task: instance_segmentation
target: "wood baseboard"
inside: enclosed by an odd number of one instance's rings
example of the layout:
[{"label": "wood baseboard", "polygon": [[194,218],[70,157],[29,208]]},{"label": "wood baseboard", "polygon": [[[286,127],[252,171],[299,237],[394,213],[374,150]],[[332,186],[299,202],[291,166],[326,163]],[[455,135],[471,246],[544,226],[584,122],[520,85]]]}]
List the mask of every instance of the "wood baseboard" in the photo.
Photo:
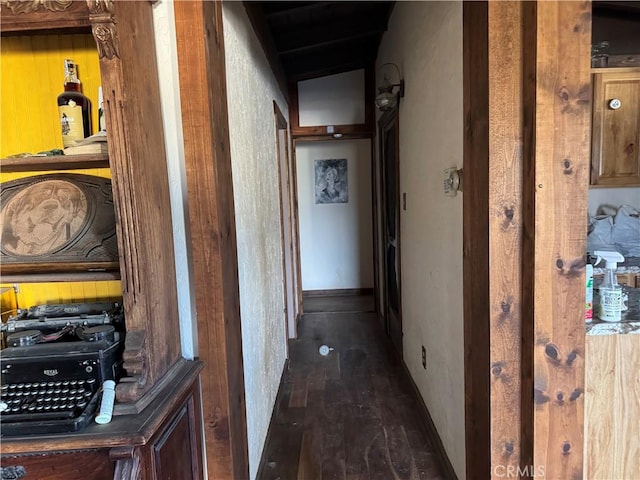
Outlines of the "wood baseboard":
[{"label": "wood baseboard", "polygon": [[357,288],[355,289],[343,289],[321,290],[307,290],[302,292],[303,297],[311,297],[334,296],[350,296],[365,295],[369,295],[373,294],[373,288]]},{"label": "wood baseboard", "polygon": [[418,401],[422,419],[420,423],[433,446],[435,453],[443,468],[445,475],[448,480],[459,480],[450,461],[432,418],[415,382],[411,376],[406,364],[402,361],[403,370],[405,378],[410,385]]},{"label": "wood baseboard", "polygon": [[287,358],[284,363],[278,390],[272,411],[268,429],[263,446],[261,457],[256,478],[258,479],[263,478],[267,478],[267,471],[266,469],[268,460],[267,455],[267,447],[271,444],[272,431],[272,427],[275,423],[274,419],[279,409],[278,407],[283,400],[283,394],[284,376],[288,369],[289,359]]}]

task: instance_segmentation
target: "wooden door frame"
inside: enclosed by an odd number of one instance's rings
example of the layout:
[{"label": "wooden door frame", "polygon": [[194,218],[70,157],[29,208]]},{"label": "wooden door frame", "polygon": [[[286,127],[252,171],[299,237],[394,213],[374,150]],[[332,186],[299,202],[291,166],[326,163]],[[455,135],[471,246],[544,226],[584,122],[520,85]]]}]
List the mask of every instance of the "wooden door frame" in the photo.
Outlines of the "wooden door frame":
[{"label": "wooden door frame", "polygon": [[402,198],[400,186],[399,147],[399,112],[397,108],[392,111],[385,112],[379,119],[377,123],[377,131],[379,135],[378,145],[380,174],[379,179],[379,193],[381,202],[380,216],[381,220],[378,226],[382,233],[382,242],[380,246],[383,261],[380,267],[383,280],[379,286],[381,290],[380,294],[384,305],[380,312],[384,330],[392,340],[391,335],[387,328],[389,306],[386,297],[387,287],[386,281],[387,275],[386,252],[386,201],[384,153],[384,138],[383,131],[392,124],[396,134],[396,160],[398,164],[396,182],[397,197],[396,199],[398,208],[396,240],[397,262],[398,316],[400,327],[400,348],[396,349],[399,359],[403,359],[403,352],[402,337],[403,333],[402,324],[402,294],[401,286],[402,282],[401,275],[402,268],[401,253],[401,212]]},{"label": "wooden door frame", "polygon": [[584,344],[584,276],[589,156],[591,3],[541,1],[537,2],[463,2],[464,112],[465,119],[463,224],[466,475],[468,479],[503,478],[507,471],[527,470],[529,475],[547,478],[581,478],[583,474]]},{"label": "wooden door frame", "polygon": [[292,218],[295,222],[293,230],[294,240],[296,249],[295,260],[297,291],[297,305],[298,313],[295,320],[297,326],[304,311],[301,266],[301,253],[299,223],[298,193],[297,178],[296,140],[292,136],[291,141],[291,151],[289,157],[291,164],[291,173],[292,179],[291,183],[292,189],[292,199],[291,203],[292,211]]},{"label": "wooden door frame", "polygon": [[[278,163],[278,172],[281,225],[281,236],[283,260],[283,270],[285,289],[285,338],[297,338],[297,325],[301,310],[301,283],[298,273],[300,267],[299,248],[294,250],[294,240],[299,245],[297,222],[297,217],[294,217],[294,212],[298,209],[293,207],[294,199],[297,208],[297,195],[294,196],[292,182],[297,183],[295,178],[292,178],[294,172],[289,147],[289,134],[287,121],[275,100],[273,101],[276,131],[276,143]],[[293,321],[293,336],[289,335],[288,299],[289,293],[287,289],[286,270],[286,249],[285,234],[289,237],[291,263],[296,272],[292,279],[295,283],[295,297],[294,302],[297,313]],[[280,142],[279,131],[285,130],[285,143],[284,147],[286,167],[286,178],[284,182],[281,173]],[[283,183],[287,186],[286,193],[288,200],[288,211],[284,212],[283,193]],[[285,233],[284,218],[285,213],[289,218],[289,230]],[[288,340],[286,343],[287,359],[289,356]]]}]

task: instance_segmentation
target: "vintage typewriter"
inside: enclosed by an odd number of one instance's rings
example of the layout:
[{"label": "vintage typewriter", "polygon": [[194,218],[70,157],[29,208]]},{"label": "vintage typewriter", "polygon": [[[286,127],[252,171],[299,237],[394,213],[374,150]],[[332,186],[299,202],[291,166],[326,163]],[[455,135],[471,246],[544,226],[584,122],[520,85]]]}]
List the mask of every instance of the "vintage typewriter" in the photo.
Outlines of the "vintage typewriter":
[{"label": "vintage typewriter", "polygon": [[98,406],[101,385],[106,380],[119,380],[124,337],[124,320],[122,307],[116,303],[105,303],[41,305],[22,310],[2,324],[2,334],[5,347],[0,353],[1,377],[0,416],[0,436],[7,436],[75,432],[89,424]]}]

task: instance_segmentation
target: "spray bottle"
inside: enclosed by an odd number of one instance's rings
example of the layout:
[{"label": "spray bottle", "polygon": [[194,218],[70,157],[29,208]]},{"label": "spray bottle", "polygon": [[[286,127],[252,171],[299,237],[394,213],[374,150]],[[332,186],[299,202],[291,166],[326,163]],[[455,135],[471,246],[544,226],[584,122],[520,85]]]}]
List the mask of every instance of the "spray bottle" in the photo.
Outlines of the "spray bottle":
[{"label": "spray bottle", "polygon": [[624,262],[624,257],[616,251],[595,251],[594,253],[597,257],[596,265],[602,260],[606,261],[606,271],[603,283],[599,286],[600,314],[599,316],[601,320],[609,322],[618,322],[621,320],[622,300],[622,288],[617,282],[615,271],[617,268],[617,262]]}]

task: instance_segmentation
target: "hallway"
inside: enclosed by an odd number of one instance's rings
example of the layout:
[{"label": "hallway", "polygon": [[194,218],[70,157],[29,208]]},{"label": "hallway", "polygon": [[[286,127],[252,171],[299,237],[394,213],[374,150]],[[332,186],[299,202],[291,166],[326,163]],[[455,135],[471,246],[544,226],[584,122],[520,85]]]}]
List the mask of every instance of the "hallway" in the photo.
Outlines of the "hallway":
[{"label": "hallway", "polygon": [[[290,359],[281,384],[257,479],[263,480],[364,479],[442,479],[446,477],[432,446],[421,426],[422,421],[418,403],[386,336],[382,333],[376,314],[371,312],[353,312],[368,304],[366,298],[346,296],[305,299],[305,307],[313,305],[313,313],[304,314],[299,326],[299,338],[289,342]],[[318,349],[323,344],[334,349],[326,356],[320,355]]]}]

